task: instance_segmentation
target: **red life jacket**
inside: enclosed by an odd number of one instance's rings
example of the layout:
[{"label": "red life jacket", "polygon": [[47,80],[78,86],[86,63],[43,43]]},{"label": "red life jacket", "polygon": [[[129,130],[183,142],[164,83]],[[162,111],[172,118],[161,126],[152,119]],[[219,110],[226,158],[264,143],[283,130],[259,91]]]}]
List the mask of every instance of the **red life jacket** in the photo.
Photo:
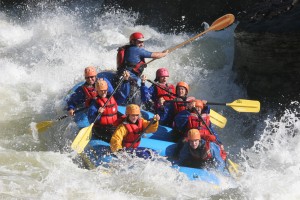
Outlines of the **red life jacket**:
[{"label": "red life jacket", "polygon": [[162,84],[158,84],[162,87],[171,92],[169,93],[166,91],[157,86],[155,86],[157,95],[157,102],[155,102],[155,108],[157,109],[159,106],[158,102],[161,97],[165,100],[168,101],[166,100],[171,100],[175,98],[176,97],[170,94],[174,93],[173,94],[175,93],[175,89],[174,85],[170,84],[164,85]]},{"label": "red life jacket", "polygon": [[[127,134],[125,138],[123,138],[122,145],[124,147],[129,148],[136,139],[139,138],[140,134],[139,134],[143,129],[143,121],[142,119],[138,119],[138,123],[136,124],[132,124],[125,121],[123,124],[127,130],[128,133]],[[137,148],[139,146],[140,142],[140,140],[133,145],[133,148]]]},{"label": "red life jacket", "polygon": [[157,86],[155,86],[157,91],[157,95],[158,99],[162,97],[166,100],[171,100],[175,98],[175,96],[170,94],[175,94],[175,89],[174,85],[170,84],[165,84],[167,85],[162,84],[158,84],[162,87],[169,91],[169,92],[166,91]]},{"label": "red life jacket", "polygon": [[[96,125],[113,125],[114,122],[117,121],[117,117],[118,107],[117,103],[114,98],[113,96],[107,104],[105,108],[105,110],[102,114],[100,119],[94,124]],[[102,98],[98,97],[96,100],[97,104],[102,108],[108,99],[109,98]]]},{"label": "red life jacket", "polygon": [[[179,100],[183,100],[180,98],[175,98],[174,101],[175,99],[174,106],[175,111],[174,109],[174,115],[175,115],[184,110],[186,110],[187,104],[188,103],[182,102]],[[178,99],[179,101],[177,101]]]},{"label": "red life jacket", "polygon": [[96,92],[94,87],[88,87],[84,85],[83,84],[82,88],[84,92],[85,96],[85,107],[89,107],[91,102],[91,100],[96,99],[97,93],[98,92]]},{"label": "red life jacket", "polygon": [[191,148],[189,148],[191,156],[196,160],[201,160],[205,161],[212,158],[212,155],[210,149],[210,142],[207,142],[206,140],[204,147],[199,151],[198,149],[194,150]]},{"label": "red life jacket", "polygon": [[[145,65],[145,59],[143,58],[140,62],[136,64],[126,63],[124,57],[125,57],[125,53],[126,49],[130,47],[130,45],[126,45],[118,48],[117,59],[117,70],[123,69],[127,69],[134,72],[139,76],[141,75],[144,69],[148,65]],[[144,65],[143,66],[143,67],[140,66]]]},{"label": "red life jacket", "polygon": [[[215,142],[216,140],[216,136],[212,135],[208,129],[206,127],[201,120],[202,119],[199,119],[197,115],[195,115],[192,113],[188,118],[187,130],[194,129],[198,129],[200,133],[201,137],[202,138],[207,141],[210,141]],[[211,124],[209,115],[204,115],[206,116],[202,116],[202,118],[207,125],[208,126]],[[186,134],[187,136],[187,133]]]}]

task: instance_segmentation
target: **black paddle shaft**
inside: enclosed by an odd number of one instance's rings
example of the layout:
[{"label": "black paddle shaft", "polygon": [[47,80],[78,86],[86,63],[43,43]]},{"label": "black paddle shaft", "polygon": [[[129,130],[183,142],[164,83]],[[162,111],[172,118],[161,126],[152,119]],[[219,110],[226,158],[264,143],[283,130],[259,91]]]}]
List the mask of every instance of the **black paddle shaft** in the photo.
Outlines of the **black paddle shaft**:
[{"label": "black paddle shaft", "polygon": [[208,105],[219,105],[226,106],[226,103],[222,103],[210,102],[205,103]]},{"label": "black paddle shaft", "polygon": [[179,97],[177,94],[173,93],[167,89],[163,87],[155,82],[151,80],[147,79],[147,81],[155,85],[161,89],[167,92],[171,95],[177,97]]},{"label": "black paddle shaft", "polygon": [[[114,90],[111,95],[108,99],[103,106],[104,109],[108,103],[118,89],[122,83],[124,79],[124,76],[122,76],[121,75],[120,80],[118,84]],[[95,119],[93,123],[95,123],[97,119],[101,116],[102,113],[99,113]]]},{"label": "black paddle shaft", "polygon": [[140,131],[139,135],[140,134],[138,138],[137,137],[131,145],[130,145],[129,149],[133,147],[135,143],[139,141],[146,131],[146,129],[147,131],[149,127],[153,124],[157,122],[156,120],[152,119],[151,120],[149,124],[148,124],[146,128],[141,131]]}]

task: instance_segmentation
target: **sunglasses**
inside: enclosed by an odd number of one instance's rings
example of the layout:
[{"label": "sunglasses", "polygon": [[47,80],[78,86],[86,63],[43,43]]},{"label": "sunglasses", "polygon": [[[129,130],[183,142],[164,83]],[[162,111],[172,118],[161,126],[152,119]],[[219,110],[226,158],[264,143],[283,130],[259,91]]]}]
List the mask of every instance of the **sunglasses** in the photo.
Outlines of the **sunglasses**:
[{"label": "sunglasses", "polygon": [[92,79],[96,77],[94,76],[87,76],[89,77],[85,77],[85,79]]}]

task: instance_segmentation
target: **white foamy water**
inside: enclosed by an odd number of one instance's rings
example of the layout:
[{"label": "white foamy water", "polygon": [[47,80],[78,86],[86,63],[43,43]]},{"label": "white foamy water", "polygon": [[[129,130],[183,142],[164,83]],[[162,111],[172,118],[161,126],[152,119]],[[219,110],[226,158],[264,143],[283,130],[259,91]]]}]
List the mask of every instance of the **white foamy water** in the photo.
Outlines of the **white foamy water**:
[{"label": "white foamy water", "polygon": [[[218,188],[212,185],[188,181],[184,175],[170,168],[167,162],[156,161],[152,162],[138,159],[134,159],[115,170],[106,171],[103,167],[92,171],[79,168],[72,160],[74,154],[68,151],[69,139],[74,132],[78,131],[69,118],[57,123],[47,131],[37,136],[29,130],[31,123],[52,119],[65,114],[64,108],[65,104],[63,99],[75,83],[83,80],[83,69],[90,65],[96,66],[98,71],[105,69],[116,69],[115,57],[118,47],[127,43],[129,35],[134,31],[142,31],[147,39],[146,48],[151,51],[161,51],[177,45],[198,33],[189,33],[177,35],[160,33],[154,27],[135,25],[138,14],[116,11],[99,16],[92,16],[88,19],[82,18],[79,13],[67,11],[58,6],[55,10],[42,12],[21,23],[10,19],[5,13],[0,13],[0,109],[1,113],[0,128],[0,199],[174,199],[299,199],[299,155],[299,113],[289,110],[277,119],[268,118],[258,114],[239,113],[227,107],[213,107],[228,118],[228,124],[223,130],[217,130],[230,155],[239,162],[243,169],[243,176],[235,183],[225,182]],[[234,83],[234,74],[231,70],[233,55],[233,33],[235,25],[223,31],[207,34],[192,43],[173,52],[166,57],[151,63],[145,71],[149,78],[154,79],[154,71],[160,67],[167,67],[170,71],[170,82],[187,81],[191,86],[191,95],[214,102],[229,102],[241,98],[247,98],[245,91]]]}]

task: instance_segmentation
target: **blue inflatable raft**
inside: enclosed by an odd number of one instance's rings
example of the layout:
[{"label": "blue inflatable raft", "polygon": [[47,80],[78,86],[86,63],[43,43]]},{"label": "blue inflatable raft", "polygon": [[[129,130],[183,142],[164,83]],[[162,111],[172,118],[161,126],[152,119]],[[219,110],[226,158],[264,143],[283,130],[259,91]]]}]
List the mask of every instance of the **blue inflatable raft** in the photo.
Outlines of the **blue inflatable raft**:
[{"label": "blue inflatable raft", "polygon": [[[161,156],[167,157],[169,161],[173,162],[172,158],[175,150],[176,144],[172,142],[172,129],[168,127],[160,125],[156,133],[144,134],[141,140],[140,147],[152,149],[156,152]],[[96,167],[100,165],[104,162],[108,162],[111,160],[109,144],[103,141],[98,139],[92,138],[87,146],[84,151],[85,159],[89,161],[89,163]],[[205,169],[192,168],[179,166],[175,166],[179,171],[187,175],[190,180],[199,180],[218,185],[221,183],[217,176]],[[76,113],[74,120],[79,129],[90,125],[87,118],[87,109]],[[102,72],[97,75],[98,78],[102,77],[106,77],[108,80],[113,81],[114,72]],[[142,110],[141,112],[143,118],[148,120],[152,118],[154,114],[150,112]],[[82,82],[77,84],[70,90],[69,94],[66,98],[66,101],[76,89],[81,86],[85,82]],[[125,113],[125,106],[118,106],[118,111],[123,114]]]}]

